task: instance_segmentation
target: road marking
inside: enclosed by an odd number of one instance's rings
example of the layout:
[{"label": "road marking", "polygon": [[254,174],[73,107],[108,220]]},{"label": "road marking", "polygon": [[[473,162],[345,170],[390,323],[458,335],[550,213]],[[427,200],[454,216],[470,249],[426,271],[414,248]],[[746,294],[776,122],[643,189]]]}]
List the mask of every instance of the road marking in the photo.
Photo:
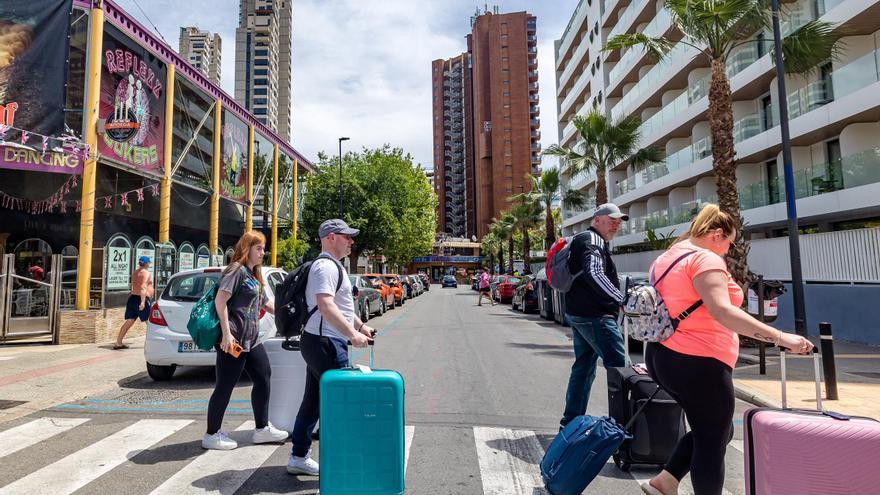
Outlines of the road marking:
[{"label": "road marking", "polygon": [[[172,494],[235,493],[247,480],[279,447],[279,443],[251,445],[250,435],[246,434],[233,435],[239,443],[239,447],[231,451],[209,450],[201,454],[152,492],[152,495]],[[235,432],[253,431],[255,422],[251,420],[245,422],[237,428]],[[203,479],[208,475],[213,476],[209,487],[203,482],[201,487],[195,484]]]},{"label": "road marking", "polygon": [[528,495],[547,494],[539,469],[539,465],[545,453],[533,431],[500,428],[474,427],[473,431],[481,474],[484,495],[510,495],[515,494]]},{"label": "road marking", "polygon": [[4,457],[60,434],[88,421],[88,418],[53,418],[43,417],[9,429],[0,433],[0,458]]},{"label": "road marking", "polygon": [[408,463],[408,459],[411,451],[411,447],[414,435],[414,426],[405,426],[405,454],[404,475],[405,475]]},{"label": "road marking", "polygon": [[0,386],[7,385],[48,375],[63,371],[82,367],[107,361],[118,359],[126,355],[125,353],[116,353],[114,354],[108,354],[88,359],[61,364],[45,368],[26,371],[3,377],[0,377]]},{"label": "road marking", "polygon": [[741,453],[744,453],[743,448],[743,440],[739,440],[735,439],[730,441],[728,445]]},{"label": "road marking", "polygon": [[39,493],[68,494],[74,492],[170,435],[190,424],[193,420],[162,420],[147,419],[141,420],[118,432],[56,462],[34,472],[0,489],[0,495],[27,493]]}]

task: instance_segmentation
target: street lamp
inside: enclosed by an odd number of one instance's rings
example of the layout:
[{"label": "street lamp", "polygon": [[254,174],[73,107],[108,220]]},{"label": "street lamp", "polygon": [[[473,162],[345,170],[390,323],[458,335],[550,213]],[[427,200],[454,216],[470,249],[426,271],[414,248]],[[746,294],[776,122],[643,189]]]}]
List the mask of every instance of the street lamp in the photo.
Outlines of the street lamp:
[{"label": "street lamp", "polygon": [[339,174],[338,178],[339,182],[339,218],[341,219],[343,216],[343,196],[342,173],[342,160],[341,147],[342,141],[346,141],[350,139],[349,137],[338,137],[339,151],[339,157],[338,161],[339,169]]},{"label": "street lamp", "polygon": [[787,211],[787,217],[794,310],[795,329],[796,333],[802,336],[807,336],[804,297],[796,203],[793,174],[790,137],[785,81],[781,34],[779,15],[779,0],[771,0],[776,72],[779,98],[779,112],[783,159],[783,164]]}]

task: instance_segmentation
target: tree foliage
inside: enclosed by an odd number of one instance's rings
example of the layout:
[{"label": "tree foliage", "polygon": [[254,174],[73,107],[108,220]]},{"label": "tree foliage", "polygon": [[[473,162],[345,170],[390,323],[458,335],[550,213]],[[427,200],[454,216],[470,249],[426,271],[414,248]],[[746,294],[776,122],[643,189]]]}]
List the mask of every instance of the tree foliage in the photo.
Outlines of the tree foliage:
[{"label": "tree foliage", "polygon": [[[412,157],[401,149],[387,145],[374,149],[364,149],[361,153],[349,152],[342,159],[343,212],[341,216],[350,226],[361,230],[353,247],[352,258],[356,259],[362,253],[384,255],[392,265],[408,264],[414,257],[430,254],[435,233],[437,199],[423,170],[412,163]],[[304,201],[300,237],[307,240],[309,245],[316,247],[308,254],[316,256],[319,245],[318,228],[324,220],[340,217],[339,204],[339,172],[337,159],[320,153],[316,173],[308,177],[308,193]]]}]

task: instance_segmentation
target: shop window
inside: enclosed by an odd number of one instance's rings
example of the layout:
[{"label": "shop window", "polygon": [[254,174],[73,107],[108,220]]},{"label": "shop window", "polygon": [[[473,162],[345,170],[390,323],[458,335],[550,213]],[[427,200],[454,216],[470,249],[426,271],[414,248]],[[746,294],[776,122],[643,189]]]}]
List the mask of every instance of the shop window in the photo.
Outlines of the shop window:
[{"label": "shop window", "polygon": [[[134,267],[132,256],[132,245],[126,234],[114,234],[107,242],[104,255],[106,261],[105,266],[104,288],[106,293],[117,292],[126,294],[130,292],[131,286],[131,277]],[[114,300],[115,304],[108,304],[112,307],[117,306],[120,301]],[[106,300],[104,306],[108,305]]]},{"label": "shop window", "polygon": [[178,271],[190,270],[195,268],[195,247],[189,242],[182,243],[178,252]]},{"label": "shop window", "polygon": [[171,276],[176,272],[177,252],[177,248],[174,242],[170,241],[169,242],[156,245],[156,251],[157,255],[155,266],[156,277],[154,282],[156,295],[162,292]]},{"label": "shop window", "polygon": [[[184,78],[177,76],[175,80],[175,99],[172,141],[172,164],[176,164],[189,141],[196,136],[180,166],[174,173],[173,180],[207,191],[212,189],[210,182],[212,176],[213,158],[213,99],[192,85]],[[210,109],[210,114],[205,121],[205,125],[198,127],[204,116]]]}]

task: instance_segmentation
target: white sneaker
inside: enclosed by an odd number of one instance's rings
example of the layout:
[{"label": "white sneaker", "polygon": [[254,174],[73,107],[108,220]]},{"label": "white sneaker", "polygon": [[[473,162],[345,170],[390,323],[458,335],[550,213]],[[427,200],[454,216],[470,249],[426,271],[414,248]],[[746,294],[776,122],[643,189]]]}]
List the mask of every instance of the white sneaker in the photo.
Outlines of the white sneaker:
[{"label": "white sneaker", "polygon": [[238,447],[237,442],[229,438],[227,434],[221,431],[219,431],[213,435],[205,434],[203,437],[202,442],[202,446],[204,449],[215,450],[232,450]]},{"label": "white sneaker", "polygon": [[291,455],[287,464],[287,472],[291,474],[303,474],[311,476],[319,476],[319,463],[310,458],[309,453],[307,453],[305,457],[298,457],[291,454]]},{"label": "white sneaker", "polygon": [[286,431],[280,430],[274,427],[271,423],[267,423],[267,426],[261,429],[255,429],[253,435],[252,440],[254,444],[271,443],[283,443],[289,435]]}]

